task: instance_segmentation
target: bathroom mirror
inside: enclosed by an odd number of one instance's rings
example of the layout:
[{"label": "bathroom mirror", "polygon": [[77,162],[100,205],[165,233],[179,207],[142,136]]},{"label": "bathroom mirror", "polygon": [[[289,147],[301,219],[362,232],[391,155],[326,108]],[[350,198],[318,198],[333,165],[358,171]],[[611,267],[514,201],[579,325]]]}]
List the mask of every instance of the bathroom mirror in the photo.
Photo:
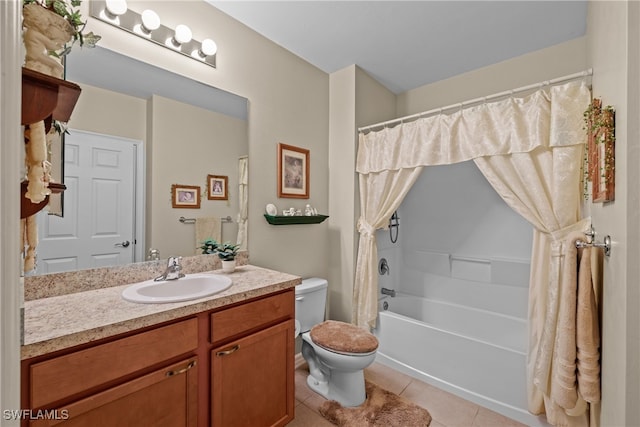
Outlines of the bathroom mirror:
[{"label": "bathroom mirror", "polygon": [[[189,256],[198,253],[195,218],[215,219],[219,222],[220,240],[236,242],[238,232],[239,192],[239,169],[248,153],[247,122],[247,99],[184,77],[100,47],[92,49],[74,49],[66,61],[66,78],[82,86],[82,92],[69,124],[70,135],[65,138],[65,206],[63,218],[45,214],[39,219],[38,274],[42,274],[113,265],[147,260],[151,250],[159,251],[160,260],[172,256]],[[74,207],[71,199],[88,200],[77,193],[88,193],[91,200],[104,203],[116,190],[111,191],[112,177],[83,178],[90,186],[76,183],[76,162],[95,141],[99,151],[89,153],[91,170],[96,169],[95,162],[105,161],[108,167],[124,168],[139,185],[132,188],[132,209],[111,203],[97,208],[83,202]],[[110,253],[86,256],[84,260],[61,254],[62,250],[75,245],[73,238],[78,229],[91,227],[90,240],[94,242],[113,234]],[[200,187],[200,208],[192,206],[172,207],[172,185]],[[227,177],[226,199],[207,198],[207,178],[211,175]],[[133,218],[132,231],[121,234],[112,232],[110,227]],[[115,166],[125,155],[134,157],[124,166]],[[88,254],[91,250],[80,244],[79,253]],[[119,251],[131,254],[122,257]],[[96,225],[99,221],[106,226]]]}]

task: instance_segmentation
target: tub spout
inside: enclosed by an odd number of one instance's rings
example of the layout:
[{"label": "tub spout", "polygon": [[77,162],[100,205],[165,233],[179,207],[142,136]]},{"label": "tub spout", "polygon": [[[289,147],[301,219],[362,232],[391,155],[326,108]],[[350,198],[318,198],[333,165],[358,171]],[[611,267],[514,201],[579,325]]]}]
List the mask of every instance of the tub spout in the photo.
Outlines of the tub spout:
[{"label": "tub spout", "polygon": [[388,289],[383,287],[381,290],[382,294],[392,296],[390,297],[395,297],[396,293],[396,291],[392,289]]}]

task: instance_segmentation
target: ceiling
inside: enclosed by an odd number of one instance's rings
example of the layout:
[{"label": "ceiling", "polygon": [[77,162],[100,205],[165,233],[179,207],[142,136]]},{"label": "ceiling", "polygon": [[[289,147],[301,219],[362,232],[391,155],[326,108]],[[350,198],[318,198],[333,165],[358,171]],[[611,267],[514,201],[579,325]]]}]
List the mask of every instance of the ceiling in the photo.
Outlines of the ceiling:
[{"label": "ceiling", "polygon": [[[231,1],[204,0],[327,73],[331,73],[355,63],[394,93],[401,93],[417,87],[582,36],[586,29],[586,1],[455,1]],[[97,49],[74,49],[67,59],[67,78],[74,81],[124,93],[145,99],[156,94],[246,120],[246,99],[194,81],[97,46]]]},{"label": "ceiling", "polygon": [[395,94],[579,37],[584,35],[586,30],[587,1],[479,1],[226,1],[204,0],[262,35],[328,73],[356,64]]}]

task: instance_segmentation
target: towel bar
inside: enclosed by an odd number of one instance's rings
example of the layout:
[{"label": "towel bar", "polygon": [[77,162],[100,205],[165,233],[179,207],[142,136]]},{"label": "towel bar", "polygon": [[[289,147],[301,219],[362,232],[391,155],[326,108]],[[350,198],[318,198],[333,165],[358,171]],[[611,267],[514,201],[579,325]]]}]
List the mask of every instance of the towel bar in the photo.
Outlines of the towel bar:
[{"label": "towel bar", "polygon": [[602,243],[594,242],[585,242],[580,240],[576,241],[576,247],[579,248],[591,247],[604,248],[604,256],[610,256],[611,252],[611,236],[607,235]]},{"label": "towel bar", "polygon": [[[196,218],[186,218],[182,216],[177,220],[180,222],[184,224],[193,224],[196,222]],[[232,223],[233,221],[231,216],[221,217],[221,222],[224,223]]]},{"label": "towel bar", "polygon": [[595,235],[595,231],[592,225],[589,230],[585,233],[589,241],[584,241],[580,240],[576,241],[576,247],[579,248],[591,247],[604,248],[604,256],[610,256],[611,252],[611,238],[609,234],[605,236],[602,243],[592,241]]}]

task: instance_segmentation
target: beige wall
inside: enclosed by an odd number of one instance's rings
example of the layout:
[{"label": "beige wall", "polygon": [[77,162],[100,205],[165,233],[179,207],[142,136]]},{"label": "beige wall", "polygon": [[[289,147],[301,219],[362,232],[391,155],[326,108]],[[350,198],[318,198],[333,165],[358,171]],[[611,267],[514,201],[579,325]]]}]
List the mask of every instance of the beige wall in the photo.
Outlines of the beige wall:
[{"label": "beige wall", "polygon": [[354,240],[355,203],[356,197],[354,165],[356,148],[354,143],[355,129],[355,66],[351,66],[330,75],[329,184],[329,267],[328,318],[337,320],[350,321],[351,317],[353,271],[355,263]]},{"label": "beige wall", "polygon": [[540,82],[582,71],[587,68],[586,57],[586,38],[582,37],[544,49],[540,50],[456,76],[411,90],[398,96],[397,108],[399,116],[404,116],[465,101]]},{"label": "beige wall", "polygon": [[593,97],[602,98],[604,105],[613,105],[616,110],[615,184],[615,202],[593,204],[591,210],[594,226],[600,237],[610,233],[613,240],[612,256],[605,261],[603,298],[602,389],[602,426],[640,425],[638,402],[640,398],[640,366],[638,362],[639,299],[638,290],[640,275],[638,268],[639,245],[638,241],[640,204],[638,191],[639,175],[638,168],[640,144],[638,138],[638,119],[640,111],[638,107],[638,57],[639,53],[638,27],[640,23],[637,4],[633,2],[621,2],[595,1],[590,3],[588,18],[588,43],[589,61],[594,70],[593,83]]},{"label": "beige wall", "polygon": [[138,140],[145,141],[146,137],[146,100],[94,87],[86,84],[82,84],[82,91],[68,125],[70,129],[77,129]]},{"label": "beige wall", "polygon": [[355,162],[357,151],[357,127],[363,124],[395,117],[395,95],[356,66],[349,66],[330,75],[330,128],[329,151],[329,227],[330,238],[329,249],[329,318],[351,322],[353,287],[358,239],[355,225],[360,214],[357,175],[355,171]]},{"label": "beige wall", "polygon": [[[170,255],[193,255],[197,246],[193,225],[180,224],[177,220],[180,216],[192,218],[209,216],[220,217],[231,216],[235,222],[222,224],[222,241],[235,241],[237,234],[238,191],[238,157],[247,154],[247,122],[242,120],[157,96],[149,101],[83,84],[81,95],[69,124],[70,128],[139,140],[145,145],[146,186],[145,245],[142,252],[146,254],[149,248],[159,249],[163,258]],[[172,184],[196,185],[201,187],[201,209],[172,209],[170,189]],[[209,201],[206,195],[208,174],[228,176],[229,201]]]},{"label": "beige wall", "polygon": [[[213,112],[158,96],[153,96],[150,102],[150,125],[152,129],[147,148],[147,190],[146,235],[147,247],[158,249],[163,258],[169,255],[193,255],[199,245],[195,238],[195,225],[179,223],[178,218],[183,215],[188,218],[232,216],[234,223],[221,223],[221,241],[236,241],[237,234],[238,192],[238,158],[247,154],[246,121]],[[201,193],[200,209],[173,208],[170,189],[173,184],[199,186]],[[207,174],[228,176],[229,201],[207,200]]]},{"label": "beige wall", "polygon": [[[159,14],[165,25],[172,27],[185,22],[191,27],[195,39],[213,38],[218,45],[217,69],[201,64],[91,18],[86,29],[102,35],[101,46],[250,99],[249,100],[249,249],[251,263],[304,276],[328,277],[328,222],[316,225],[274,226],[267,224],[263,216],[265,204],[274,203],[281,210],[291,206],[304,209],[305,204],[309,203],[323,213],[328,211],[328,122],[329,76],[202,1],[178,1],[146,2],[128,1],[130,9],[139,11],[151,6]],[[277,195],[276,150],[279,142],[310,149],[310,200],[279,199]]]}]

